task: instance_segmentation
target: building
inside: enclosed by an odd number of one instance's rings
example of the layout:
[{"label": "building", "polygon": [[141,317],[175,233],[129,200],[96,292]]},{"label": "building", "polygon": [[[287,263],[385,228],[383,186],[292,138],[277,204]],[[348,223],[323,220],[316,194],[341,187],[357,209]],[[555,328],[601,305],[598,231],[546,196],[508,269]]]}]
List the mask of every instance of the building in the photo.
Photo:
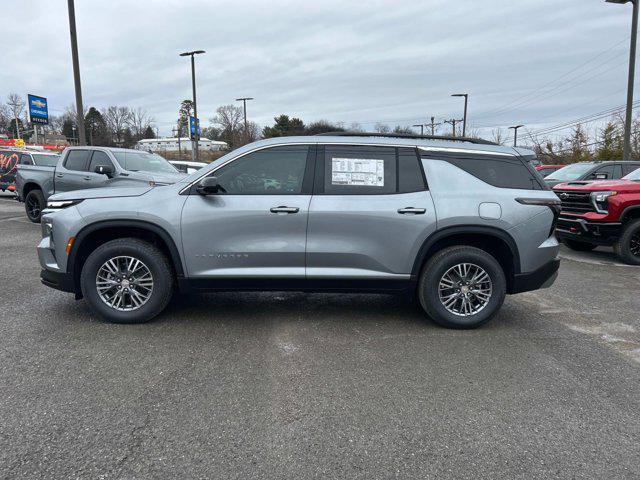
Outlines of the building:
[{"label": "building", "polygon": [[[191,139],[187,137],[183,137],[179,139],[175,137],[171,137],[169,138],[143,139],[137,142],[135,146],[135,149],[155,152],[172,151],[176,151],[181,150],[186,151],[190,151],[192,147]],[[227,142],[211,140],[206,138],[199,138],[199,150],[206,151],[219,151],[228,149]]]}]

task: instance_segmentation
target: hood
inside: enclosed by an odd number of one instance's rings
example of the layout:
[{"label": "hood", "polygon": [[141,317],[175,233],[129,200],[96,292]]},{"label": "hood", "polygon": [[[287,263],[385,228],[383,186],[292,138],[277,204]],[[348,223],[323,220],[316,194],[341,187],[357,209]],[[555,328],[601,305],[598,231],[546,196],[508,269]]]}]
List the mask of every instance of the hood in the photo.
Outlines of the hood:
[{"label": "hood", "polygon": [[578,181],[562,183],[557,183],[553,190],[579,191],[607,191],[611,190],[621,192],[640,192],[640,182],[637,182],[629,180],[624,180],[614,180],[594,181],[590,182]]},{"label": "hood", "polygon": [[133,187],[110,187],[78,190],[62,193],[55,194],[49,197],[50,201],[74,200],[103,198],[128,197],[140,196],[146,193],[154,187],[148,185],[143,186]]},{"label": "hood", "polygon": [[180,181],[188,175],[186,173],[178,172],[174,173],[156,172],[136,171],[138,172],[130,172],[130,178],[152,181],[159,183],[166,184],[172,184],[176,183]]}]

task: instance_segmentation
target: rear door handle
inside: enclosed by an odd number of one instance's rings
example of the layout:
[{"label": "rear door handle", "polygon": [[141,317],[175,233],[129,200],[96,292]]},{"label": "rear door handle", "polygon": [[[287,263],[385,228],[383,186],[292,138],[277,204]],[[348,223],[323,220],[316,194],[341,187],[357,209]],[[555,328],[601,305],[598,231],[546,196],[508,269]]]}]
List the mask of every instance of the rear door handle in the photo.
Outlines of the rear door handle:
[{"label": "rear door handle", "polygon": [[279,206],[277,207],[272,207],[270,210],[271,213],[281,213],[292,214],[300,212],[298,207],[293,207]]},{"label": "rear door handle", "polygon": [[91,177],[89,176],[85,176],[84,178],[83,176],[84,180],[91,180]]},{"label": "rear door handle", "polygon": [[417,215],[426,213],[426,209],[424,208],[406,207],[401,209],[398,209],[397,213],[401,214],[413,214]]},{"label": "rear door handle", "polygon": [[63,178],[64,176],[64,174],[60,173],[56,174],[56,177],[59,178]]}]

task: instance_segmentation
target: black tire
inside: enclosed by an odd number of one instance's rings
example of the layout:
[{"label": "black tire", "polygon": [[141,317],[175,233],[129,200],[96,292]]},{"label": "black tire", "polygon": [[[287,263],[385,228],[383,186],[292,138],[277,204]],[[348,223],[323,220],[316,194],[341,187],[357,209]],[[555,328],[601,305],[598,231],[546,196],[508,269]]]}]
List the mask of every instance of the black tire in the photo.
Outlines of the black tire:
[{"label": "black tire", "polygon": [[[443,327],[459,329],[472,329],[484,325],[498,312],[504,300],[506,292],[506,279],[501,266],[495,258],[484,250],[468,246],[452,246],[440,251],[427,261],[421,273],[418,288],[418,296],[423,309],[434,322]],[[439,284],[444,275],[453,267],[463,263],[469,263],[477,266],[484,270],[491,280],[492,292],[485,306],[475,313],[464,316],[457,315],[449,311],[440,300],[439,291]]]},{"label": "black tire", "polygon": [[40,223],[41,221],[42,210],[45,206],[45,200],[42,191],[38,189],[34,189],[29,192],[25,198],[25,208],[26,214],[29,220],[34,223]]},{"label": "black tire", "polygon": [[[95,249],[87,259],[82,268],[80,283],[83,295],[94,311],[110,322],[126,324],[144,323],[152,319],[164,310],[172,296],[174,284],[174,278],[171,266],[164,254],[156,247],[146,242],[133,238],[125,238],[110,241]],[[108,305],[100,297],[96,283],[98,271],[108,260],[120,256],[127,256],[138,260],[146,266],[152,275],[153,284],[150,296],[147,301],[135,310],[121,311]]]},{"label": "black tire", "polygon": [[630,265],[640,265],[640,219],[635,219],[624,226],[622,234],[614,246],[615,252],[621,260]]},{"label": "black tire", "polygon": [[581,251],[585,252],[594,250],[597,246],[597,245],[579,241],[566,239],[562,242],[572,250],[577,251]]}]

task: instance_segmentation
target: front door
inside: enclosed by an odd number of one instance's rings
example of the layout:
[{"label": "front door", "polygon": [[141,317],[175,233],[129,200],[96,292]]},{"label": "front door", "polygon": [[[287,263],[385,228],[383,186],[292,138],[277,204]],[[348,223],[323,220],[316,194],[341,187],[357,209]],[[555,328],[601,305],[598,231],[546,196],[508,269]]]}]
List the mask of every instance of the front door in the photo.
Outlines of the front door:
[{"label": "front door", "polygon": [[305,249],[308,212],[311,196],[315,148],[307,145],[293,145],[261,149],[233,159],[209,174],[216,177],[223,191],[210,195],[200,195],[193,189],[184,205],[181,222],[183,252],[189,278],[220,280],[238,278],[275,281],[297,279],[303,280],[305,273]]},{"label": "front door", "polygon": [[415,258],[423,242],[436,228],[436,216],[434,207],[415,148],[403,148],[367,146],[328,145],[319,148],[314,195],[310,206],[307,245],[307,279],[330,286],[332,282],[338,287],[348,281],[370,284],[375,281],[390,282],[409,280]]}]

